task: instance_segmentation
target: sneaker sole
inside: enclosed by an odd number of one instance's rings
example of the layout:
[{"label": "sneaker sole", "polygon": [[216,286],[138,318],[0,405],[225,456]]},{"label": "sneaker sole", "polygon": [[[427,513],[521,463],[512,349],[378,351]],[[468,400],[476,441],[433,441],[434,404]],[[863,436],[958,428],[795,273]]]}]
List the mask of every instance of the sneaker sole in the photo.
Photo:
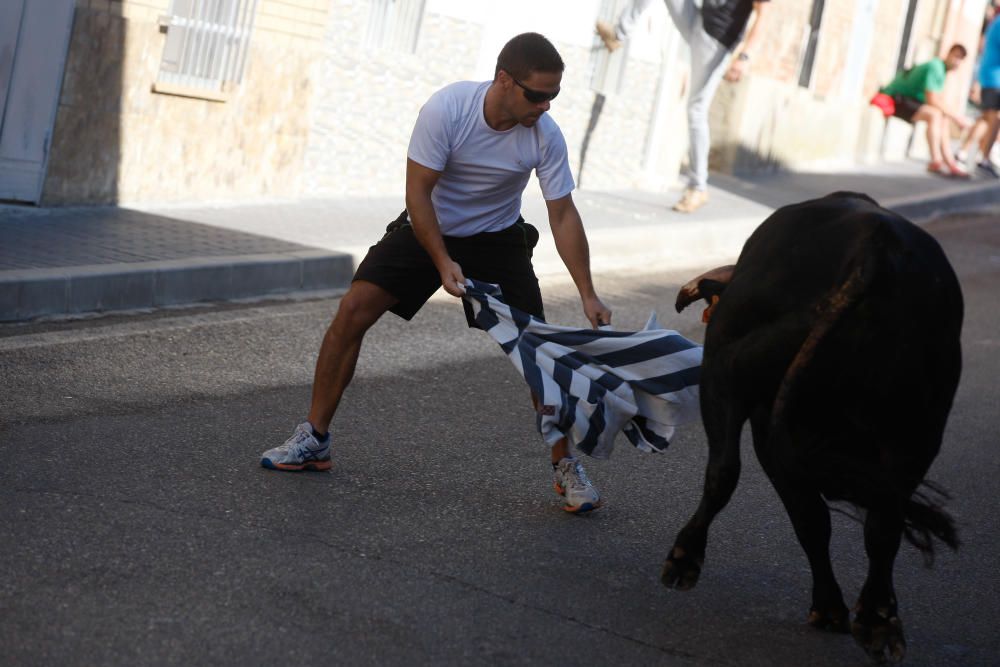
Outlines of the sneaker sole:
[{"label": "sneaker sole", "polygon": [[295,472],[302,471],[325,471],[332,468],[332,461],[328,459],[326,460],[308,462],[301,464],[293,464],[273,463],[270,459],[261,459],[261,466],[268,469],[284,471],[291,471]]},{"label": "sneaker sole", "polygon": [[[561,508],[567,512],[577,514],[583,514],[600,508],[603,504],[601,500],[594,503],[587,502],[577,506],[565,505]],[[565,499],[565,491],[558,483],[554,483],[554,488],[557,493]]]},{"label": "sneaker sole", "polygon": [[561,509],[569,513],[578,514],[584,514],[598,509],[602,506],[602,502],[598,501],[597,503],[585,503],[577,507],[565,506]]}]

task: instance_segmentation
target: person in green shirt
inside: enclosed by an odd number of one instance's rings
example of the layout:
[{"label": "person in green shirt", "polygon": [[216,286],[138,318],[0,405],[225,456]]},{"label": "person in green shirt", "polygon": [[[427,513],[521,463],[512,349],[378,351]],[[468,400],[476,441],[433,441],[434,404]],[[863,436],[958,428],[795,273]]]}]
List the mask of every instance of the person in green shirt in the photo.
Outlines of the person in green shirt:
[{"label": "person in green shirt", "polygon": [[964,45],[956,43],[949,50],[945,58],[935,58],[898,73],[890,83],[880,91],[892,97],[895,104],[895,116],[909,123],[924,121],[927,127],[927,139],[931,155],[928,172],[967,179],[970,175],[953,159],[947,122],[952,121],[962,129],[968,128],[972,122],[961,113],[953,110],[946,105],[942,94],[947,73],[957,68],[968,54]]}]

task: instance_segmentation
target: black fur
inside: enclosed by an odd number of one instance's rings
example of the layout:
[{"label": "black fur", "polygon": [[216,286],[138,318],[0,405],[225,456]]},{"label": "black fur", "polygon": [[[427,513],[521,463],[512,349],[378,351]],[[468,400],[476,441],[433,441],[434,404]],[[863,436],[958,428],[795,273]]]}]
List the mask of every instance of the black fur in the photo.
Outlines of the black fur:
[{"label": "black fur", "polygon": [[750,421],[756,455],[782,499],[814,574],[813,599],[809,622],[818,627],[847,630],[847,611],[829,559],[830,522],[828,501],[845,501],[864,511],[865,540],[870,566],[850,630],[874,659],[901,659],[906,648],[892,584],[893,564],[902,536],[932,560],[935,537],[954,549],[959,545],[954,523],[940,505],[947,494],[924,478],[938,452],[961,370],[960,333],[964,307],[958,280],[937,242],[925,232],[862,194],[840,192],[777,210],[748,238],[728,286],[706,285],[703,295],[723,293],[707,328],[701,382],[701,406],[710,449],[703,499],[696,513],[680,533],[664,567],[663,582],[670,587],[689,588],[696,583],[704,558],[709,523],[728,501],[740,477],[739,436],[744,423]]}]

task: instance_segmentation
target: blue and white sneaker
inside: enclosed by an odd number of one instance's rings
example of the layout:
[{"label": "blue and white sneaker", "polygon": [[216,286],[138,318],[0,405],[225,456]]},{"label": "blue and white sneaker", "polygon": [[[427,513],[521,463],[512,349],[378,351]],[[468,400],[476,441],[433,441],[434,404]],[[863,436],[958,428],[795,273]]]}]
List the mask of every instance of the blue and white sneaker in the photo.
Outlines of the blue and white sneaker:
[{"label": "blue and white sneaker", "polygon": [[1000,179],[1000,172],[999,174],[996,167],[988,158],[976,164],[977,171],[986,176],[991,178]]},{"label": "blue and white sneaker", "polygon": [[588,478],[581,463],[576,458],[563,458],[554,467],[553,481],[556,492],[564,498],[563,510],[574,513],[585,513],[599,508],[602,504],[598,493]]},{"label": "blue and white sneaker", "polygon": [[263,467],[276,470],[291,471],[313,470],[324,471],[332,467],[330,452],[329,434],[325,443],[319,441],[312,433],[312,426],[308,421],[298,425],[290,438],[283,444],[277,447],[266,451],[262,454],[261,463]]}]

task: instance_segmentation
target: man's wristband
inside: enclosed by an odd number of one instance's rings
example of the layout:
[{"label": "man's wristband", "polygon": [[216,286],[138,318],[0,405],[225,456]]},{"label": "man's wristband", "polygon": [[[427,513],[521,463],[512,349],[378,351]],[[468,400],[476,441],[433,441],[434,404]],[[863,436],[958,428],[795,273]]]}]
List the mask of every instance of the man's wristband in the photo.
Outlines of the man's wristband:
[{"label": "man's wristband", "polygon": [[750,59],[750,55],[746,52],[742,52],[737,56],[737,60],[744,62],[749,61]]}]

